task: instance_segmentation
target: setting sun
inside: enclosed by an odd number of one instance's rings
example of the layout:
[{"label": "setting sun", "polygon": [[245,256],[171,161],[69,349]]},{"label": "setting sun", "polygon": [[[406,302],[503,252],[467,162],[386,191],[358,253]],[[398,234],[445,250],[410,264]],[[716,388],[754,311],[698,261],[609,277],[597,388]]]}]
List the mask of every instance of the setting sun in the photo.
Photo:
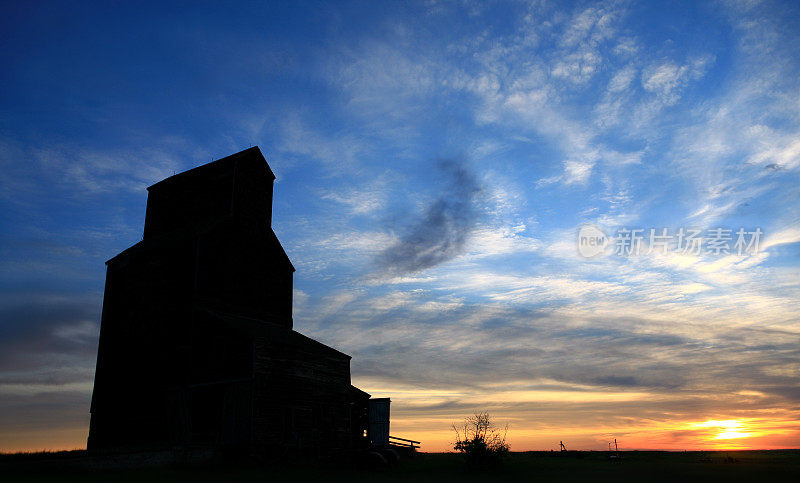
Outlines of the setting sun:
[{"label": "setting sun", "polygon": [[713,438],[715,440],[722,440],[744,438],[750,437],[754,434],[750,432],[741,431],[743,428],[743,423],[738,420],[709,420],[702,423],[695,424],[694,427],[699,428],[710,428],[717,431]]}]

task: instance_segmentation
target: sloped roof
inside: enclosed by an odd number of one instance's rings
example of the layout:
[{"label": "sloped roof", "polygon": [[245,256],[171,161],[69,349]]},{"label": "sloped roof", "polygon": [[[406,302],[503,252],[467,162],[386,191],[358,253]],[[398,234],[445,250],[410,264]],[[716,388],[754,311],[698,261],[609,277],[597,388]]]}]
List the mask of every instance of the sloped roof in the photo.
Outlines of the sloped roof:
[{"label": "sloped roof", "polygon": [[242,151],[171,176],[148,187],[147,191],[162,189],[187,180],[208,176],[220,171],[232,170],[238,161],[253,157],[259,157],[269,176],[273,180],[276,178],[260,150],[257,145]]}]

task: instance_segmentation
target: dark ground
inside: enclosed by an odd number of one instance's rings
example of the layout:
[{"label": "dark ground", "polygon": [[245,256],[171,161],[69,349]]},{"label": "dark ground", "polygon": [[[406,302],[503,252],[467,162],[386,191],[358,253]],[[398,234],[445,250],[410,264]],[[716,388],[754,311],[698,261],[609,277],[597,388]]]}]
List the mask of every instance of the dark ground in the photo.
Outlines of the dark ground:
[{"label": "dark ground", "polygon": [[112,481],[119,483],[134,481],[223,481],[227,482],[250,481],[336,481],[373,482],[380,481],[449,482],[496,481],[540,481],[553,482],[576,481],[657,481],[748,481],[771,482],[785,481],[800,482],[800,450],[766,451],[682,452],[650,452],[644,451],[624,452],[618,461],[610,460],[606,452],[571,452],[566,455],[537,452],[511,453],[503,468],[491,471],[469,471],[464,468],[459,454],[422,453],[411,459],[404,459],[397,467],[375,470],[363,468],[292,464],[260,466],[232,465],[193,465],[181,467],[171,466],[143,469],[109,469],[108,460],[100,468],[83,452],[0,455],[0,481]]}]

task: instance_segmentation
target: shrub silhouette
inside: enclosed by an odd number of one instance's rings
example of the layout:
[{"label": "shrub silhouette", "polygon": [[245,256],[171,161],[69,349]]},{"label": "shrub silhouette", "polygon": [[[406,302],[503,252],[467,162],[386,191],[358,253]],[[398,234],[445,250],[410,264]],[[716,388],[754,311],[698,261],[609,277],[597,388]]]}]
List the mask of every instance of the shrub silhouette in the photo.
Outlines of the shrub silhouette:
[{"label": "shrub silhouette", "polygon": [[476,469],[485,469],[497,467],[502,464],[503,460],[509,451],[509,446],[506,441],[507,426],[500,430],[493,425],[488,412],[479,412],[470,417],[466,418],[462,428],[454,424],[453,429],[456,433],[456,441],[453,448],[465,456],[465,461],[468,467]]}]

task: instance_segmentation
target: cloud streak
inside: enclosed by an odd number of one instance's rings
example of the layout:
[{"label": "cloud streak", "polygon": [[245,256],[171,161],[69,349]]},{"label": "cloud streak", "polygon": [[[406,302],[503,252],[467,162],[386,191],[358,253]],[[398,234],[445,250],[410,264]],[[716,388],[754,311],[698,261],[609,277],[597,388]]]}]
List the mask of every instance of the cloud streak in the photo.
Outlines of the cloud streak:
[{"label": "cloud streak", "polygon": [[376,258],[375,263],[383,273],[393,275],[403,275],[421,271],[453,259],[463,252],[466,241],[476,226],[477,215],[476,200],[481,190],[474,176],[462,161],[455,159],[443,159],[438,161],[437,165],[445,185],[442,193],[425,207],[421,216],[411,222],[406,231],[396,242],[382,251]]}]

